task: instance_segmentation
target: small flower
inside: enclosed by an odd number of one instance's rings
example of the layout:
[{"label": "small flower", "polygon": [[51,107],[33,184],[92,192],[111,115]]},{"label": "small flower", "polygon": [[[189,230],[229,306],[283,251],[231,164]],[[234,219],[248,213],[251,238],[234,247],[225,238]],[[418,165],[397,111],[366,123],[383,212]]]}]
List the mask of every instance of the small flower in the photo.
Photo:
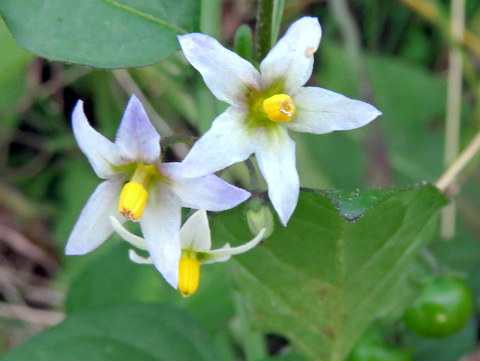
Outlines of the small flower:
[{"label": "small flower", "polygon": [[196,33],[179,36],[180,45],[188,61],[201,73],[206,84],[218,99],[230,104],[229,108],[215,119],[212,126],[194,146],[184,161],[187,176],[199,176],[222,169],[234,163],[245,160],[254,152],[261,171],[268,185],[269,197],[283,224],[286,225],[297,204],[299,191],[299,181],[295,163],[295,144],[288,135],[288,130],[320,134],[361,127],[381,114],[376,108],[366,103],[317,87],[303,87],[312,74],[314,55],[321,39],[321,29],[318,20],[312,17],[304,17],[292,24],[285,35],[272,49],[260,65],[260,72],[244,59],[224,47],[214,39],[204,34]]},{"label": "small flower", "polygon": [[[182,295],[186,297],[191,295],[197,291],[200,280],[200,265],[205,264],[219,262],[224,262],[230,259],[232,255],[236,255],[246,252],[256,246],[264,237],[265,229],[262,229],[254,239],[238,247],[231,247],[227,242],[222,249],[211,250],[211,235],[207,215],[205,210],[198,210],[185,222],[180,231],[180,242],[182,250],[177,269],[178,274],[178,288]],[[110,217],[111,224],[114,230],[125,240],[137,248],[143,250],[150,252],[148,243],[142,238],[131,233],[123,227],[116,218]],[[134,250],[130,250],[129,256],[132,261],[141,264],[149,264],[153,263],[151,257],[146,258],[138,255]],[[173,288],[177,286],[172,284]]]},{"label": "small flower", "polygon": [[139,221],[155,265],[170,284],[176,285],[178,262],[181,251],[179,240],[182,207],[220,211],[232,208],[245,200],[250,196],[249,192],[233,186],[212,174],[194,178],[185,178],[179,173],[182,167],[180,163],[161,163],[160,136],[149,120],[139,100],[133,95],[127,106],[116,136],[115,144],[111,142],[91,127],[83,111],[83,102],[79,100],[72,114],[72,125],[74,134],[80,148],[89,160],[96,174],[105,180],[96,189],[83,209],[67,241],[66,255],[79,255],[87,253],[96,248],[108,238],[113,231],[108,216],[114,216],[118,221],[132,220]]}]

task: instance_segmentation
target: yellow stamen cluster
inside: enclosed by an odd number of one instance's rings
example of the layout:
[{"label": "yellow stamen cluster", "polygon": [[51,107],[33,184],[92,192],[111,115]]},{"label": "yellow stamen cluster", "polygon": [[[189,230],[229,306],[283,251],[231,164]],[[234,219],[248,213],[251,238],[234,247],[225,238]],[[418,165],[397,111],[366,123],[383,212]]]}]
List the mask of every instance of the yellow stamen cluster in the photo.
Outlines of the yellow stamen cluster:
[{"label": "yellow stamen cluster", "polygon": [[190,256],[185,257],[183,255],[179,263],[179,279],[178,288],[183,297],[189,297],[197,291],[199,285],[200,277],[200,263],[198,259]]},{"label": "yellow stamen cluster", "polygon": [[136,221],[140,220],[143,215],[144,208],[148,199],[148,193],[144,186],[139,183],[134,181],[130,181],[125,184],[122,189],[120,197],[118,210],[125,218],[129,220]]},{"label": "yellow stamen cluster", "polygon": [[148,193],[147,189],[151,181],[152,177],[158,177],[159,173],[155,165],[147,164],[138,164],[129,182],[124,185],[122,189],[118,206],[119,211],[127,220],[138,221],[142,218],[144,209],[148,199]]},{"label": "yellow stamen cluster", "polygon": [[296,108],[290,96],[283,94],[277,94],[268,98],[263,101],[263,109],[270,120],[276,122],[286,122],[291,120],[295,113]]}]

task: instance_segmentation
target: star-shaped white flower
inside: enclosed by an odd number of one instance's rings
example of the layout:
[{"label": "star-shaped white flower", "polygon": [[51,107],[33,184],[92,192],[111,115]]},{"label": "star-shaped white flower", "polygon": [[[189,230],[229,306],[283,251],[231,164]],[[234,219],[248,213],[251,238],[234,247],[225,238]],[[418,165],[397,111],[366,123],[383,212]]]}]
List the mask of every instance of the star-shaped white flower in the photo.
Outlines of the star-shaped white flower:
[{"label": "star-shaped white flower", "polygon": [[320,134],[357,128],[367,124],[381,113],[373,106],[318,87],[303,87],[312,74],[314,55],[321,39],[321,29],[318,20],[312,17],[304,17],[292,24],[283,38],[274,46],[260,65],[260,71],[244,59],[224,47],[216,40],[204,34],[196,33],[179,36],[181,47],[188,61],[201,73],[206,84],[218,99],[230,104],[229,108],[215,119],[211,128],[195,144],[183,162],[186,166],[186,176],[199,176],[222,169],[234,163],[244,160],[254,152],[261,171],[268,185],[269,197],[283,224],[286,225],[297,204],[299,191],[299,181],[295,163],[295,144],[288,135],[288,130]]},{"label": "star-shaped white flower", "polygon": [[[196,292],[200,279],[200,264],[205,264],[219,262],[224,262],[230,259],[232,255],[237,255],[246,252],[254,247],[262,240],[266,229],[262,229],[254,239],[238,247],[232,247],[227,243],[221,249],[211,250],[211,235],[207,215],[205,210],[198,210],[185,222],[180,231],[180,242],[182,250],[179,265],[177,269],[179,282],[178,287],[183,296],[189,296]],[[116,218],[110,216],[111,224],[114,229],[121,237],[132,245],[139,249],[150,252],[149,245],[144,239],[133,234],[124,228]],[[152,258],[139,256],[134,250],[130,250],[129,255],[130,259],[134,262],[142,264],[149,264],[153,263]]]},{"label": "star-shaped white flower", "polygon": [[182,207],[220,211],[232,208],[244,201],[250,196],[249,192],[231,185],[214,175],[208,174],[193,178],[185,178],[179,173],[183,166],[179,163],[160,163],[160,136],[149,120],[139,100],[133,95],[127,106],[116,136],[114,144],[91,127],[83,111],[83,102],[79,100],[72,114],[72,125],[74,134],[80,148],[89,160],[96,174],[105,180],[96,189],[84,207],[68,239],[65,252],[69,255],[79,255],[87,253],[96,248],[108,238],[113,231],[109,216],[113,216],[122,223],[126,219],[139,221],[154,263],[170,284],[177,285],[177,269],[181,251],[179,236]]}]

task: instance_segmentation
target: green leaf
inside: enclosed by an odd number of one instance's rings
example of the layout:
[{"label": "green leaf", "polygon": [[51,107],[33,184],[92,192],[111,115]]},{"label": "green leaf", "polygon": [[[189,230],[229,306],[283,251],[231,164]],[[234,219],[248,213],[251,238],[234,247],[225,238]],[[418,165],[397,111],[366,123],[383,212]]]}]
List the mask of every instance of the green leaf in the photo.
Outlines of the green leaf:
[{"label": "green leaf", "polygon": [[[425,243],[435,221],[436,212],[446,204],[446,199],[433,185],[424,185],[402,191],[378,192],[374,204],[367,196],[364,202],[354,199],[338,197],[338,193],[330,195],[302,191],[297,208],[286,229],[277,222],[273,234],[253,251],[235,258],[235,276],[246,306],[252,325],[260,331],[285,335],[299,351],[312,360],[339,361],[345,358],[357,339],[375,318],[379,314],[390,308],[397,295],[397,284],[404,281],[403,274],[417,252]],[[212,219],[213,238],[237,242],[250,238],[248,227],[241,216],[241,210],[237,209],[220,214]],[[337,208],[348,209],[347,215],[355,214],[357,218],[354,222],[347,220]]]},{"label": "green leaf", "polygon": [[29,360],[42,361],[60,360],[65,361],[105,361],[109,360],[122,361],[132,360],[145,361],[161,361],[220,360],[209,338],[189,316],[171,307],[155,305],[126,304],[109,306],[77,313],[69,317],[60,324],[32,338],[15,349],[1,360],[6,361],[25,361]]},{"label": "green leaf", "polygon": [[160,60],[178,49],[177,34],[198,30],[199,14],[199,2],[190,0],[84,0],[80,1],[70,0],[61,1],[51,0],[32,0],[27,2],[7,1],[0,2],[0,12],[17,42],[25,49],[43,57],[53,60],[59,60],[105,68],[113,68],[148,65]]},{"label": "green leaf", "polygon": [[335,205],[345,219],[352,221],[359,217],[368,209],[375,205],[382,198],[387,195],[395,192],[395,189],[375,189],[373,190],[367,190],[361,192],[358,190],[352,192],[346,191],[329,191],[325,192],[333,201]]},{"label": "green leaf", "polygon": [[170,287],[164,280],[159,272],[153,266],[135,264],[128,259],[128,251],[129,247],[125,242],[116,245],[85,266],[84,270],[73,280],[66,298],[65,306],[67,313],[74,313],[85,309],[114,304],[129,302],[157,302],[168,303],[187,311],[197,319],[205,330],[213,335],[217,331],[224,328],[234,313],[233,302],[225,271],[224,265],[220,264],[205,265],[202,269],[202,279],[199,290],[193,297],[185,298],[181,297],[178,291]]},{"label": "green leaf", "polygon": [[16,127],[20,117],[16,106],[11,106],[18,103],[21,97],[24,93],[27,82],[27,78],[26,69],[28,64],[31,60],[32,56],[17,46],[11,37],[3,21],[0,18],[0,42],[1,46],[0,67],[0,119],[2,119],[2,132],[12,132]]}]

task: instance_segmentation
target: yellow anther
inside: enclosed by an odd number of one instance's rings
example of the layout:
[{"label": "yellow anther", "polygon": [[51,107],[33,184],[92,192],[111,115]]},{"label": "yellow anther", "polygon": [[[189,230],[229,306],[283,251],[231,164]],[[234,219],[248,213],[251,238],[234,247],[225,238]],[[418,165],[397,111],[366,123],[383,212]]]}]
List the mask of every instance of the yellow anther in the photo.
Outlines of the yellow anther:
[{"label": "yellow anther", "polygon": [[181,257],[179,264],[179,279],[178,288],[181,293],[183,297],[189,297],[197,291],[199,285],[200,277],[200,263],[197,258],[189,257]]},{"label": "yellow anther", "polygon": [[295,106],[290,96],[283,94],[277,94],[268,98],[263,101],[263,108],[267,116],[271,121],[280,122],[286,122],[291,120],[295,112]]},{"label": "yellow anther", "polygon": [[130,181],[123,186],[121,193],[118,207],[119,211],[126,219],[136,221],[140,220],[143,214],[144,209],[147,202],[148,196],[148,192],[143,185],[139,183],[134,181]]}]

